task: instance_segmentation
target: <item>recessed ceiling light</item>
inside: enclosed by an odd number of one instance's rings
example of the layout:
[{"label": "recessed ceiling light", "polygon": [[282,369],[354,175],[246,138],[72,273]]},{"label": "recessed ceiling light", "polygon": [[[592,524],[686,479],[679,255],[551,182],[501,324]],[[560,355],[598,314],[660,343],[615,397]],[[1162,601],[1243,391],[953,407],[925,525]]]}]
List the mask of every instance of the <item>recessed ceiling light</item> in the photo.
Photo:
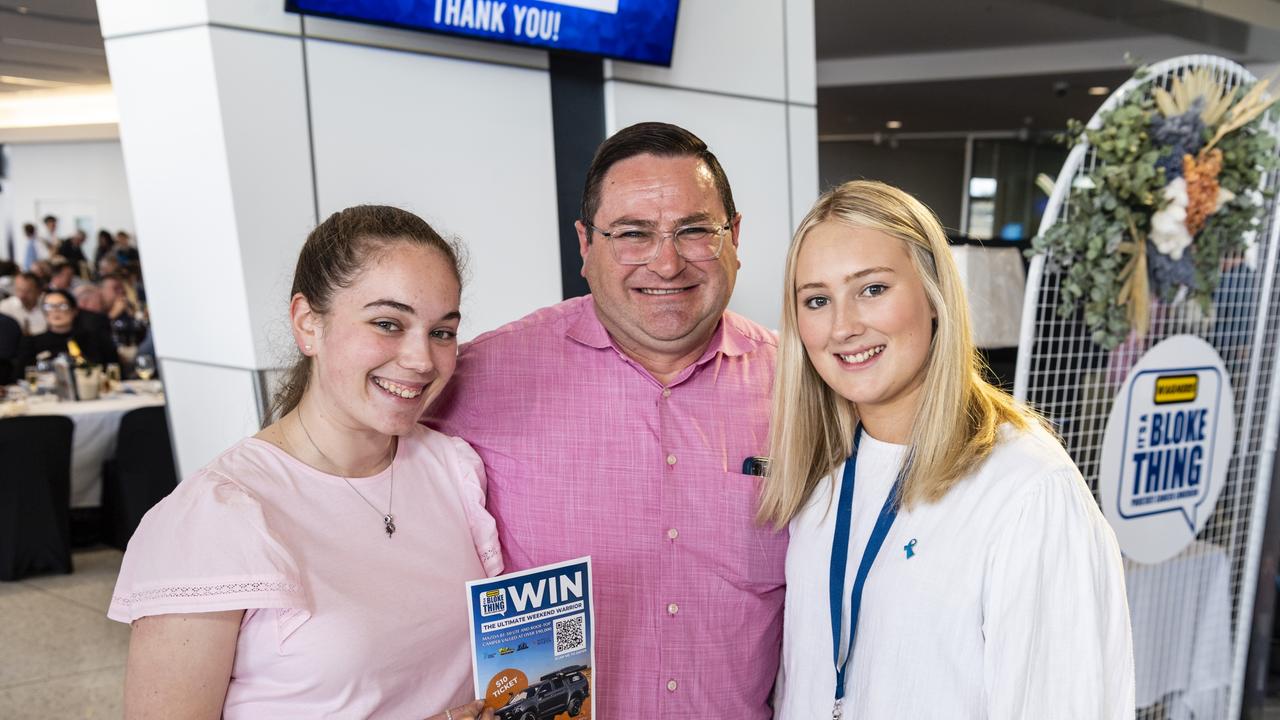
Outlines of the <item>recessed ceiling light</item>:
[{"label": "recessed ceiling light", "polygon": [[0,75],[0,84],[39,88],[57,88],[72,85],[72,83],[31,78],[16,76]]},{"label": "recessed ceiling light", "polygon": [[1109,88],[1105,86],[1093,86],[1088,89],[1088,94],[1094,96],[1101,96],[1109,94]]},{"label": "recessed ceiling light", "polygon": [[29,8],[25,6],[17,6],[16,11],[20,14],[26,14],[29,12]]},{"label": "recessed ceiling light", "polygon": [[900,129],[903,124],[901,121],[895,120],[891,120],[885,123],[888,129]]}]

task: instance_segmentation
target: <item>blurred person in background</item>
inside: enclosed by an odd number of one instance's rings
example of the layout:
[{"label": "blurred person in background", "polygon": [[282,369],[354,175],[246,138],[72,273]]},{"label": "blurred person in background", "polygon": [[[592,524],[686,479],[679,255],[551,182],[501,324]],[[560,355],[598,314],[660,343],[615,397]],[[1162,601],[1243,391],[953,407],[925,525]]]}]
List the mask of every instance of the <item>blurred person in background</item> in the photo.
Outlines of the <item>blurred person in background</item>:
[{"label": "blurred person in background", "polygon": [[137,309],[135,301],[130,297],[131,293],[127,276],[122,273],[114,273],[103,278],[98,285],[102,294],[102,301],[106,312],[113,320],[124,314],[135,314]]},{"label": "blurred person in background", "polygon": [[57,253],[73,266],[76,276],[85,279],[89,279],[89,270],[87,260],[83,250],[87,237],[83,230],[77,229],[72,236],[61,242],[57,249]]},{"label": "blurred person in background", "polygon": [[0,302],[0,312],[16,320],[25,335],[35,335],[45,332],[47,326],[45,317],[38,305],[42,283],[34,273],[25,272],[18,275],[14,281],[14,294]]},{"label": "blurred person in background", "polygon": [[[76,324],[109,339],[116,348],[121,357],[122,364],[128,364],[136,354],[153,355],[154,351],[148,342],[149,336],[146,326],[130,315],[124,314],[119,317],[119,322],[114,321],[106,314],[107,306],[103,299],[103,292],[96,284],[85,284],[73,290],[79,309]],[[121,351],[122,347],[129,348],[135,345],[139,346],[136,352]]]},{"label": "blurred person in background", "polygon": [[95,263],[96,271],[96,276],[100,279],[110,276],[119,272],[121,267],[119,262],[114,254],[109,251]]},{"label": "blurred person in background", "polygon": [[32,265],[30,272],[37,277],[42,288],[48,284],[52,277],[52,265],[50,259],[42,259]]},{"label": "blurred person in background", "polygon": [[115,345],[115,334],[110,320],[102,309],[103,305],[101,295],[101,290],[93,284],[86,283],[74,288],[71,292],[78,306],[74,329],[96,334],[104,341]]},{"label": "blurred person in background", "polygon": [[52,215],[46,215],[43,219],[44,231],[40,234],[40,238],[50,256],[54,254],[61,241],[57,233],[58,219]]},{"label": "blurred person in background", "polygon": [[109,338],[89,328],[77,327],[76,319],[78,312],[74,297],[67,291],[53,290],[45,293],[41,301],[41,307],[46,318],[47,328],[45,332],[27,337],[21,352],[21,367],[35,364],[36,358],[41,352],[49,352],[54,356],[69,352],[68,340],[74,340],[79,348],[81,357],[88,363],[96,364],[119,363],[119,356]]},{"label": "blurred person in background", "polygon": [[14,262],[7,260],[0,260],[0,296],[5,297],[11,296],[14,291],[14,282],[20,270],[19,266]]},{"label": "blurred person in background", "polygon": [[139,262],[139,257],[137,249],[133,246],[131,234],[123,230],[121,230],[116,233],[114,249],[114,253],[121,265],[127,267],[135,265]]},{"label": "blurred person in background", "polygon": [[87,284],[79,286],[72,292],[81,311],[89,311],[105,315],[105,308],[102,297],[102,291],[97,285],[91,284]]},{"label": "blurred person in background", "polygon": [[103,258],[109,256],[114,245],[114,239],[110,231],[104,229],[98,232],[95,246],[92,257],[93,268],[96,272]]},{"label": "blurred person in background", "polygon": [[135,345],[142,341],[147,333],[147,322],[127,276],[122,273],[117,273],[103,278],[99,285],[103,311],[110,320],[117,344],[124,345]]},{"label": "blurred person in background", "polygon": [[51,248],[44,243],[38,235],[35,225],[28,223],[23,225],[24,237],[16,251],[20,260],[21,266],[24,271],[30,271],[37,261],[48,259],[51,254]]},{"label": "blurred person in background", "polygon": [[19,356],[22,345],[24,339],[20,325],[12,318],[0,312],[0,384],[7,385],[12,383],[22,376],[24,366],[19,363]]},{"label": "blurred person in background", "polygon": [[49,288],[61,290],[71,290],[86,283],[77,274],[77,269],[75,265],[60,256],[55,256],[50,262],[52,273],[47,283]]},{"label": "blurred person in background", "polygon": [[132,283],[127,274],[121,273],[113,273],[103,278],[97,286],[102,292],[102,303],[103,311],[114,320],[121,318],[125,315],[142,316],[141,304]]},{"label": "blurred person in background", "polygon": [[139,315],[145,317],[147,310],[145,288],[141,266],[139,262],[134,262],[124,267],[124,273],[127,278],[127,288],[131,291],[130,298],[134,303]]}]

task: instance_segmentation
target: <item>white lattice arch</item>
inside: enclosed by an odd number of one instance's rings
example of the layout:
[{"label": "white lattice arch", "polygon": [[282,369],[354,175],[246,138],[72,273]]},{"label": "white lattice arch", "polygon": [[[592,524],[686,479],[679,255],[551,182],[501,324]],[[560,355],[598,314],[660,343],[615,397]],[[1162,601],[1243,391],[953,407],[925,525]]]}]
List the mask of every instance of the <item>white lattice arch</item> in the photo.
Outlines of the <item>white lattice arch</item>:
[{"label": "white lattice arch", "polygon": [[[1172,649],[1149,662],[1138,652],[1139,708],[1143,708],[1144,682],[1151,695],[1197,706],[1198,716],[1239,717],[1259,560],[1276,442],[1280,356],[1280,297],[1275,281],[1280,243],[1280,223],[1276,219],[1276,198],[1271,198],[1258,233],[1257,266],[1229,300],[1217,298],[1208,317],[1191,303],[1157,304],[1147,335],[1110,352],[1097,348],[1080,322],[1056,316],[1059,275],[1043,255],[1033,258],[1028,272],[1014,394],[1032,403],[1057,424],[1065,443],[1097,497],[1102,431],[1124,368],[1147,347],[1170,335],[1188,333],[1201,336],[1223,356],[1235,392],[1236,442],[1224,489],[1209,523],[1188,550],[1163,564],[1143,567],[1142,572],[1166,573],[1160,580],[1170,590],[1217,582],[1190,570],[1189,552],[1223,550],[1229,563],[1230,622],[1207,621],[1197,628],[1155,627],[1156,640],[1173,648],[1181,639],[1176,633],[1194,632],[1193,643],[1227,643],[1222,649],[1230,660],[1229,690],[1198,698],[1172,700],[1158,691],[1169,668],[1155,666],[1167,662]],[[1115,91],[1088,123],[1089,128],[1100,128],[1103,114],[1125,101],[1129,94],[1151,82],[1166,88],[1181,71],[1206,68],[1230,88],[1256,79],[1239,64],[1213,55],[1191,55],[1170,59],[1150,67],[1145,77],[1131,79]],[[1071,214],[1070,189],[1095,164],[1095,153],[1083,140],[1072,149],[1054,186],[1039,229],[1041,234]],[[1130,581],[1135,633],[1173,612],[1163,605],[1134,601]],[[1260,189],[1277,188],[1276,173],[1265,175]],[[1139,710],[1138,718],[1155,718],[1157,710]],[[1126,575],[1135,568],[1126,560]],[[1150,638],[1135,637],[1136,644]]]}]

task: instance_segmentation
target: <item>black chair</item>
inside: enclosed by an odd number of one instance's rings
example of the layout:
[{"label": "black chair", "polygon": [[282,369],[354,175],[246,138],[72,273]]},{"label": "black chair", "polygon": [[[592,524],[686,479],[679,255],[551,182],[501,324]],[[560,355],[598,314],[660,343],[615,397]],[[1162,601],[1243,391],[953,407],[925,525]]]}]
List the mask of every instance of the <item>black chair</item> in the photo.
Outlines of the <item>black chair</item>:
[{"label": "black chair", "polygon": [[13,581],[32,574],[72,571],[70,535],[70,468],[74,423],[69,418],[60,416],[32,416],[0,419],[0,581]]},{"label": "black chair", "polygon": [[123,550],[146,512],[174,489],[178,481],[164,407],[148,407],[130,411],[122,417],[118,433],[115,457],[103,464],[102,534],[104,543]]}]

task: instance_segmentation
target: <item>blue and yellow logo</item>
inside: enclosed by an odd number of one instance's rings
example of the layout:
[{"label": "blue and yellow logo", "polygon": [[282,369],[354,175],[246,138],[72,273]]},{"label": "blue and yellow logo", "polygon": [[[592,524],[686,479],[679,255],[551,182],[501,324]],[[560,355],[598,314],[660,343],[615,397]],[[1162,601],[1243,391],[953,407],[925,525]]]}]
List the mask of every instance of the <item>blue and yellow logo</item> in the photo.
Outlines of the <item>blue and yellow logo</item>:
[{"label": "blue and yellow logo", "polygon": [[1181,403],[1194,401],[1197,397],[1199,376],[1195,374],[1187,374],[1185,375],[1177,375],[1161,376],[1156,379],[1153,400],[1156,405]]}]

